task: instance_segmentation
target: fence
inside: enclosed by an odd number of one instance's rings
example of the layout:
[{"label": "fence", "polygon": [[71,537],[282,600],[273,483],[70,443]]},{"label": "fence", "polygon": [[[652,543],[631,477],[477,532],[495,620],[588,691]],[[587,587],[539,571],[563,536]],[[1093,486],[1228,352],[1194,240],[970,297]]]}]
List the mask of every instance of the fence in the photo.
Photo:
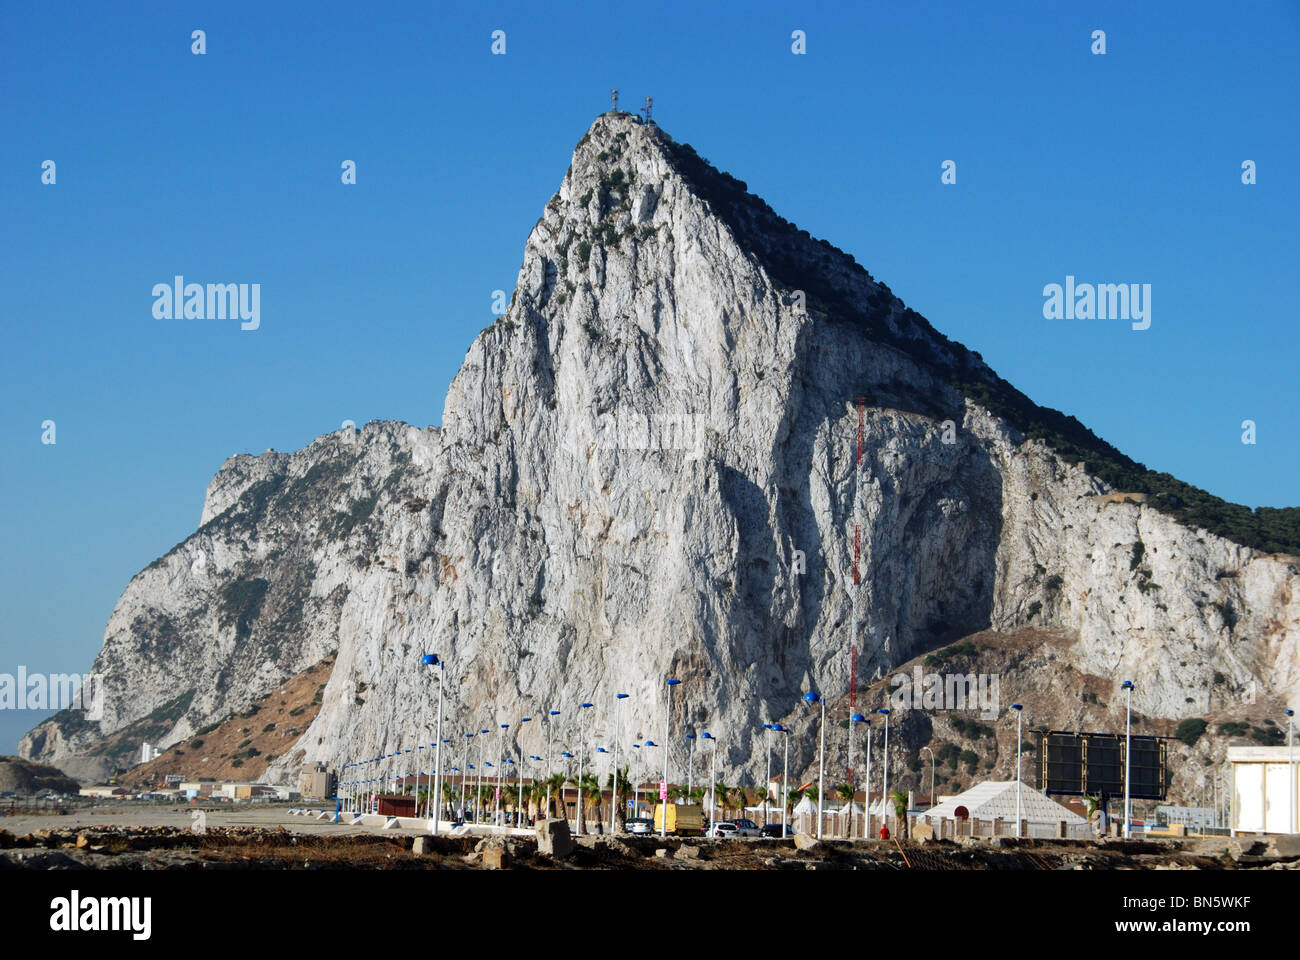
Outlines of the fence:
[{"label": "fence", "polygon": [[0,816],[33,815],[63,815],[69,812],[69,802],[62,797],[18,797],[0,798]]}]

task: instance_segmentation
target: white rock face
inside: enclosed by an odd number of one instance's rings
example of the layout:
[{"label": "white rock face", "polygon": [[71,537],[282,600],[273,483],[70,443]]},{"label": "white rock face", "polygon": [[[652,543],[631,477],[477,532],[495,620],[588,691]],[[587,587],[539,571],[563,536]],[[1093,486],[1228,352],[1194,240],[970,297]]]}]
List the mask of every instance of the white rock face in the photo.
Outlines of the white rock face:
[{"label": "white rock face", "polygon": [[[718,775],[732,781],[762,775],[762,722],[808,723],[799,698],[811,685],[832,696],[847,689],[852,636],[854,523],[860,525],[859,674],[864,678],[968,632],[1038,626],[1077,633],[1072,655],[1081,671],[1142,681],[1135,705],[1150,718],[1198,715],[1218,672],[1217,697],[1300,696],[1300,559],[1260,553],[1185,527],[1150,506],[1101,500],[1107,486],[965,398],[939,367],[989,379],[984,363],[940,336],[844,255],[783,223],[734,182],[703,168],[659,129],[607,114],[582,138],[567,176],[530,235],[509,311],[475,339],[447,396],[442,430],[385,422],[323,436],[302,451],[230,458],[210,484],[199,531],[132,579],[112,615],[94,669],[107,677],[103,722],[47,721],[24,738],[21,754],[91,775],[72,758],[153,713],[149,739],[165,747],[230,714],[337,648],[339,654],[316,721],[271,774],[288,780],[304,761],[344,762],[430,742],[435,685],[418,656],[434,651],[447,661],[444,733],[462,752],[466,733],[510,722],[507,741],[544,756],[546,710],[561,709],[555,743],[576,750],[577,703],[589,700],[588,743],[611,745],[614,692],[624,692],[621,745],[664,734],[664,678],[680,677],[672,702],[674,780],[682,771],[685,724],[718,736]],[[791,765],[813,762],[811,737],[791,738]],[[861,396],[863,461],[854,468]]]}]

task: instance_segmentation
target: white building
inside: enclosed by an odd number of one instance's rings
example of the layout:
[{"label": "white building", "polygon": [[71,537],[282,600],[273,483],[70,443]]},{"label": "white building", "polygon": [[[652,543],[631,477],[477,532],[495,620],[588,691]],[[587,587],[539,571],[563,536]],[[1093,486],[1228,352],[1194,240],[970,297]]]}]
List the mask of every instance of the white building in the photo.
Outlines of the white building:
[{"label": "white building", "polygon": [[1300,749],[1292,755],[1288,746],[1243,746],[1228,748],[1227,758],[1231,768],[1231,817],[1229,825],[1233,835],[1239,832],[1270,833],[1300,833]]}]

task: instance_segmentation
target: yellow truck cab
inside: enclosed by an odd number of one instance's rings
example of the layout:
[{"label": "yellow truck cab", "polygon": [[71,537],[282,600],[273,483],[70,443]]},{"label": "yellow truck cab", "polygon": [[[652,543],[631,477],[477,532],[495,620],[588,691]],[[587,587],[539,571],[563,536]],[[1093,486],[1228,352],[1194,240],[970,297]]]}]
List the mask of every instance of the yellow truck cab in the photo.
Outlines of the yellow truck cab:
[{"label": "yellow truck cab", "polygon": [[656,804],[654,812],[654,829],[656,833],[664,830],[664,817],[667,810],[667,823],[666,832],[680,836],[693,835],[703,835],[705,827],[705,819],[702,806],[698,804]]}]

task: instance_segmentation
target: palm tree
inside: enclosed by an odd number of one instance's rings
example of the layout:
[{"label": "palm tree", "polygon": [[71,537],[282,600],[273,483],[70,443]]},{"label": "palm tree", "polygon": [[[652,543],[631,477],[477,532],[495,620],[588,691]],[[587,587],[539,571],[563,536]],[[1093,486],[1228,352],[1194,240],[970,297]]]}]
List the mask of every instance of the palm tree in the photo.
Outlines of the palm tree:
[{"label": "palm tree", "polygon": [[900,790],[896,790],[891,792],[889,799],[892,801],[893,809],[897,817],[897,821],[900,825],[900,831],[905,838],[908,834],[908,826],[906,817],[908,806],[908,795]]},{"label": "palm tree", "polygon": [[720,782],[714,784],[713,790],[714,796],[714,803],[718,808],[720,813],[717,819],[726,819],[727,808],[731,799],[732,788]]},{"label": "palm tree", "polygon": [[805,792],[802,788],[791,788],[786,791],[786,805],[788,810],[792,811],[798,804],[803,797]]},{"label": "palm tree", "polygon": [[626,822],[627,818],[626,805],[620,802],[620,795],[626,797],[631,795],[631,785],[628,779],[629,767],[624,767],[616,770],[617,780],[615,784],[615,773],[607,775],[606,782],[612,793],[611,802],[614,806],[618,822],[622,828],[626,830]]},{"label": "palm tree", "polygon": [[563,790],[566,780],[563,773],[552,773],[544,784],[543,796],[549,791],[552,808],[547,811],[547,818],[554,816],[559,819],[564,819],[566,814],[563,804]]},{"label": "palm tree", "polygon": [[600,819],[599,812],[602,793],[598,778],[594,774],[584,773],[578,786],[579,798],[579,833],[584,832],[585,826],[584,808],[592,807],[594,801],[597,822],[599,825]]}]

